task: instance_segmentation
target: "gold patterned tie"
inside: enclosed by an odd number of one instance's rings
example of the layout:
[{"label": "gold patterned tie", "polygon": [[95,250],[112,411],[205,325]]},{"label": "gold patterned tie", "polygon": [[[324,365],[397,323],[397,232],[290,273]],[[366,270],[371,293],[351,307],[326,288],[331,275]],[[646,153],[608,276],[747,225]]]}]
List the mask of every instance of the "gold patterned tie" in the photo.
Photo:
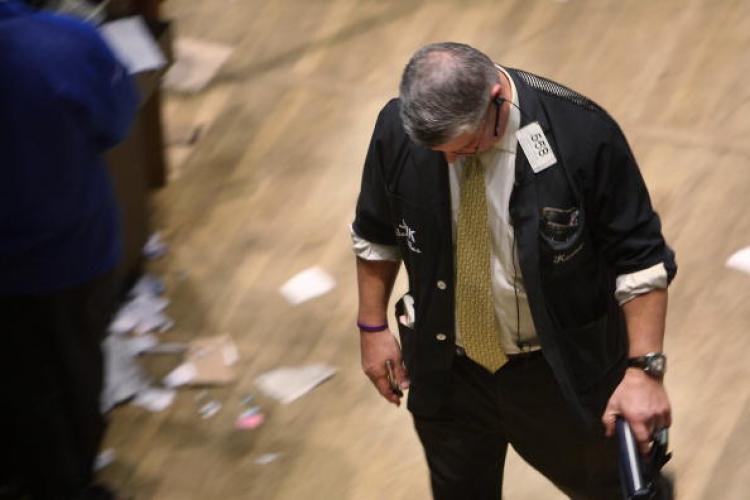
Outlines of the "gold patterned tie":
[{"label": "gold patterned tie", "polygon": [[473,157],[466,160],[463,170],[463,179],[460,194],[460,204],[457,228],[457,280],[456,301],[458,325],[462,344],[469,357],[493,373],[508,361],[500,343],[500,329],[495,316],[491,286],[490,251],[490,236],[488,225],[487,204],[484,177],[484,168],[478,158]]}]

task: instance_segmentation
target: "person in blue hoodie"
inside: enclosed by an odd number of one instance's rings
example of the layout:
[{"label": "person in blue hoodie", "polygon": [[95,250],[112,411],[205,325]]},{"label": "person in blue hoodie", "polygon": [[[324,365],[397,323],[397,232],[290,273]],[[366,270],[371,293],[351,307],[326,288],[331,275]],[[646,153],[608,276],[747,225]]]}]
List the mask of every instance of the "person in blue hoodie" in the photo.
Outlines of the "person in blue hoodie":
[{"label": "person in blue hoodie", "polygon": [[26,487],[34,499],[110,498],[111,492],[93,484],[92,468],[104,433],[105,423],[99,407],[103,373],[101,344],[114,303],[114,270],[121,253],[118,207],[102,154],[125,138],[139,103],[133,81],[93,26],[72,18],[31,10],[19,0],[0,0],[0,405],[0,482],[10,496],[11,484]]}]

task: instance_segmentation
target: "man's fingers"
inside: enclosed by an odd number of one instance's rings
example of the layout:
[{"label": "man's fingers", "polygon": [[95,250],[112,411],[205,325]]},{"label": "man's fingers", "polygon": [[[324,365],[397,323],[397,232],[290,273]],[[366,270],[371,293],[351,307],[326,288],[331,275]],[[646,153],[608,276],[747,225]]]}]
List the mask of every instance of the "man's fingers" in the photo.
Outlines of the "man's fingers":
[{"label": "man's fingers", "polygon": [[405,367],[402,362],[397,362],[394,368],[396,381],[401,389],[402,390],[407,390],[410,385],[410,381]]},{"label": "man's fingers", "polygon": [[605,429],[605,436],[609,437],[613,436],[615,432],[615,425],[617,414],[616,412],[608,408],[604,413],[602,417],[602,423]]},{"label": "man's fingers", "polygon": [[390,386],[386,376],[383,376],[372,380],[376,388],[381,395],[390,402],[396,405],[396,406],[400,406],[400,397],[393,393]]},{"label": "man's fingers", "polygon": [[646,454],[650,451],[653,438],[653,425],[645,423],[637,423],[631,422],[631,429],[639,448],[641,454]]}]

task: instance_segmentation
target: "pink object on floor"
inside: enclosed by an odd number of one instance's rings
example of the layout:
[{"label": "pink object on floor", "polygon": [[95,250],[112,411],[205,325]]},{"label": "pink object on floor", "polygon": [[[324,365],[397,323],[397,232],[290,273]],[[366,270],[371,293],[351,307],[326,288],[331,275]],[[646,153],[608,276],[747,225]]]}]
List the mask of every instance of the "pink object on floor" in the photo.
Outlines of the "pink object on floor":
[{"label": "pink object on floor", "polygon": [[235,425],[236,428],[242,430],[249,430],[254,429],[262,425],[265,419],[264,415],[260,413],[250,415],[242,416],[236,420]]}]

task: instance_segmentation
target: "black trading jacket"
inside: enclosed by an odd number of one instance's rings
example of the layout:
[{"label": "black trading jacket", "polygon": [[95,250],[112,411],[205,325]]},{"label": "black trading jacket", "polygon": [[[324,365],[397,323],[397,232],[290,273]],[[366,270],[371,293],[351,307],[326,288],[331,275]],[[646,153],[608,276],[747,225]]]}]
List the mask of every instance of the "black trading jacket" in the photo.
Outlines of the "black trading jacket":
[{"label": "black trading jacket", "polygon": [[[523,126],[536,121],[541,125],[558,163],[535,174],[519,144],[517,153],[515,182],[510,203],[510,216],[515,229],[521,271],[535,327],[545,356],[571,405],[591,424],[597,421],[612,391],[622,377],[627,355],[627,339],[623,315],[614,297],[616,276],[641,270],[663,262],[671,282],[676,272],[675,256],[662,237],[660,225],[634,157],[618,125],[602,109],[584,97],[556,83],[522,71],[509,69],[518,92]],[[416,414],[428,415],[439,407],[448,389],[449,369],[455,354],[454,271],[448,167],[443,155],[413,143],[405,133],[399,115],[399,100],[393,99],[384,108],[378,117],[365,163],[361,189],[353,228],[360,237],[378,244],[399,245],[409,280],[409,291],[415,302],[414,330],[399,325],[404,360],[411,378],[408,408]]]}]

